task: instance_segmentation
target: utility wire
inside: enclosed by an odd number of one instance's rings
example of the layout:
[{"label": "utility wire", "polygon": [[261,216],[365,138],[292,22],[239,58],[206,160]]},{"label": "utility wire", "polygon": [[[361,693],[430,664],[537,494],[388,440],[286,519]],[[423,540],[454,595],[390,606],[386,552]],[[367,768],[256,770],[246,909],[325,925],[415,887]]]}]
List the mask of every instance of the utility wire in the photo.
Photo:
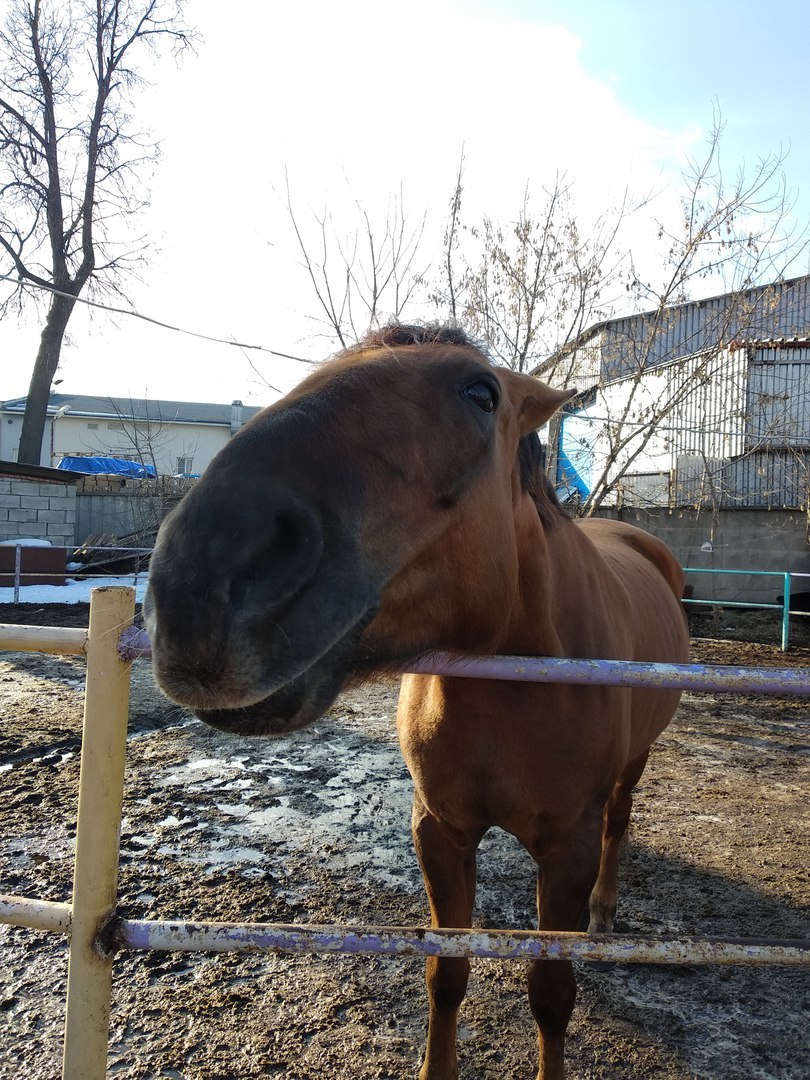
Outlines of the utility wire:
[{"label": "utility wire", "polygon": [[239,342],[233,339],[225,339],[193,331],[173,325],[133,310],[116,307],[64,292],[52,286],[29,281],[9,274],[2,274],[0,280],[13,282],[20,287],[34,288],[108,312],[133,317],[165,329],[207,341],[259,352],[307,364],[313,364],[311,360],[262,346]]}]

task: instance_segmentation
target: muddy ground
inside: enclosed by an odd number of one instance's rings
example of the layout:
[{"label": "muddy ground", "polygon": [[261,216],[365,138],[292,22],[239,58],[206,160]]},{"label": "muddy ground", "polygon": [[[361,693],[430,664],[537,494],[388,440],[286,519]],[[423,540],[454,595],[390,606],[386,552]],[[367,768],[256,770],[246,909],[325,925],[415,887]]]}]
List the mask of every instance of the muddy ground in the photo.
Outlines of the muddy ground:
[{"label": "muddy ground", "polygon": [[[210,731],[168,704],[155,692],[148,663],[134,667],[132,715],[121,849],[121,907],[126,916],[316,923],[424,924],[428,911],[408,834],[410,784],[395,743],[395,685],[381,685],[348,695],[312,730],[274,741],[247,741]],[[687,694],[673,724],[658,742],[640,787],[625,864],[617,930],[628,932],[808,936],[808,707],[805,700]],[[426,1009],[420,960],[270,955],[153,954],[121,955],[115,966],[109,1071],[111,1077],[204,1080],[256,1077],[414,1077],[423,1047]],[[810,1074],[807,971],[620,966],[602,971],[580,964],[579,999],[569,1031],[568,1058],[571,1079],[609,1078],[805,1080]],[[0,892],[69,900],[84,669],[79,659],[0,653]],[[59,1077],[66,965],[65,941],[59,936],[0,926],[0,1080]],[[524,963],[477,961],[459,1026],[461,1074],[463,1078],[531,1078],[536,1068],[534,1033],[523,990]],[[509,838],[494,832],[485,839],[479,865],[478,925],[531,927],[535,888],[530,860]],[[798,648],[786,657],[769,644],[695,640],[694,658],[711,662],[810,666],[810,648]],[[86,623],[87,609],[21,608],[0,608],[0,621]]]}]

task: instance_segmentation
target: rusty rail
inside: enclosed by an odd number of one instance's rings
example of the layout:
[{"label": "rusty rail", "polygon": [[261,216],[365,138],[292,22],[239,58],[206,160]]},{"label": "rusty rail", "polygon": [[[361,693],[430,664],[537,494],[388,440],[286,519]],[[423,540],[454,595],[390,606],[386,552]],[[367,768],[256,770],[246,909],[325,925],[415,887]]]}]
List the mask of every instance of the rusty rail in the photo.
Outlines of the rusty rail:
[{"label": "rusty rail", "polygon": [[[410,673],[524,682],[664,688],[720,692],[744,692],[787,695],[810,695],[810,669],[771,668],[718,665],[651,663],[614,660],[500,656],[458,657],[440,652],[417,657],[402,666]],[[133,627],[121,636],[120,653],[124,661],[151,657],[151,646],[146,631]]]},{"label": "rusty rail", "polygon": [[301,953],[347,953],[355,955],[407,955],[555,960],[559,959],[648,964],[809,966],[810,962],[810,941],[790,939],[652,936],[504,930],[471,930],[440,928],[389,927],[300,926],[265,924],[208,923],[119,919],[109,927],[104,943],[113,951],[120,949],[223,952],[264,950]]}]

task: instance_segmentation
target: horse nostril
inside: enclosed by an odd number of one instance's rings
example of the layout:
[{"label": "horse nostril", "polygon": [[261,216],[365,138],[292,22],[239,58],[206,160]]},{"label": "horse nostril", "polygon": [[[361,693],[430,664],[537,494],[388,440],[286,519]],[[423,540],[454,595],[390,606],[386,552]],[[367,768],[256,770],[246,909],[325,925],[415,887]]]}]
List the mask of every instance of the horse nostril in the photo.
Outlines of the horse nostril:
[{"label": "horse nostril", "polygon": [[306,550],[312,539],[309,529],[300,522],[288,516],[280,515],[276,521],[276,532],[268,552],[269,557],[279,563],[293,561],[306,554]]},{"label": "horse nostril", "polygon": [[263,535],[253,536],[250,555],[233,575],[230,582],[229,599],[240,610],[250,609],[255,603],[268,613],[276,609],[288,600],[310,580],[320,559],[323,543],[320,524],[312,513],[296,509],[276,513],[261,531]]}]

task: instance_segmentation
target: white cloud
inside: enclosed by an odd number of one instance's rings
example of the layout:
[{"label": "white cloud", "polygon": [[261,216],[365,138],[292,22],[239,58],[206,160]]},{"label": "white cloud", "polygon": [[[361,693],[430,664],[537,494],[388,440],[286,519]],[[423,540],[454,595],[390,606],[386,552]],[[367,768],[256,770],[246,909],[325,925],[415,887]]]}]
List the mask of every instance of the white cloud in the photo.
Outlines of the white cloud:
[{"label": "white cloud", "polygon": [[[357,0],[344,4],[261,5],[235,0],[225,9],[213,0],[195,0],[186,10],[206,38],[197,55],[175,69],[169,60],[156,68],[157,86],[142,96],[143,117],[163,141],[164,156],[154,179],[149,231],[162,248],[146,275],[146,285],[130,290],[138,307],[156,317],[218,335],[236,337],[291,351],[311,330],[305,314],[313,304],[296,263],[283,195],[286,168],[298,207],[331,208],[338,217],[354,195],[375,216],[400,185],[415,219],[425,209],[438,236],[463,146],[466,160],[466,209],[506,217],[518,209],[526,184],[550,184],[558,171],[575,180],[577,202],[587,220],[629,185],[641,192],[659,184],[694,133],[671,133],[645,124],[623,111],[610,87],[587,76],[579,66],[579,41],[565,29],[464,14],[458,7],[416,1],[404,16],[400,7]],[[65,383],[86,392],[150,393],[155,396],[222,399],[249,395],[250,370],[240,354],[120,320],[91,336],[74,324],[75,347],[65,352]],[[289,387],[301,374],[300,366],[261,362],[270,380]],[[27,368],[29,354],[17,356],[19,367]]]}]

